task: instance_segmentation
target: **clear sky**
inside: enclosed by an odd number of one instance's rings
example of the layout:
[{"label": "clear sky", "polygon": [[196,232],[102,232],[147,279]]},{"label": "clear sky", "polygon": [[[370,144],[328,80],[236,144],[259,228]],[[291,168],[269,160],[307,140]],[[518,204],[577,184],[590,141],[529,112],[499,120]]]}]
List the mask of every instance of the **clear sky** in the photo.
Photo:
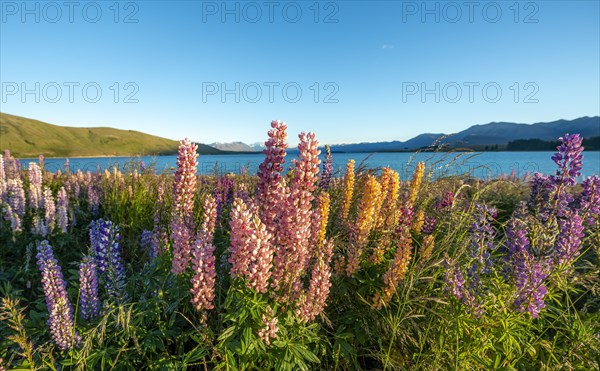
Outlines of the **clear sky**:
[{"label": "clear sky", "polygon": [[236,141],[255,142],[264,141],[272,118],[287,121],[292,141],[299,131],[315,131],[322,144],[390,140],[405,140],[424,132],[456,132],[474,124],[501,121],[529,123],[600,114],[600,1],[456,1],[343,1],[249,2],[221,1],[29,2],[1,0],[0,77],[2,84],[1,111],[61,125],[76,126],[107,126],[137,130],[174,139],[186,137],[203,143]]}]

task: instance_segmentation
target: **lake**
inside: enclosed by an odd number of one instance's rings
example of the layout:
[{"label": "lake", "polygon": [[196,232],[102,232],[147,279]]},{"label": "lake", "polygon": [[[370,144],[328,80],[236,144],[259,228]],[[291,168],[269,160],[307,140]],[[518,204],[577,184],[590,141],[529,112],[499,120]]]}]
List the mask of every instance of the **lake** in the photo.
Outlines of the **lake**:
[{"label": "lake", "polygon": [[[417,161],[424,161],[434,177],[449,175],[468,174],[474,177],[484,179],[513,174],[520,177],[537,171],[546,174],[555,173],[556,164],[551,159],[553,152],[472,152],[433,153],[426,153],[333,153],[334,170],[343,172],[347,161],[354,158],[357,168],[361,163],[370,168],[389,167],[399,172],[402,179],[410,179]],[[171,171],[176,165],[176,156],[146,156],[133,158],[123,157],[69,158],[69,168],[72,173],[78,170],[94,172],[98,169],[111,169],[116,166],[123,170],[134,169],[142,160],[146,167],[153,166],[158,172]],[[243,168],[251,174],[255,174],[264,157],[262,153],[252,154],[218,155],[200,155],[198,159],[198,174],[214,174],[239,173]],[[584,177],[600,174],[600,151],[584,152],[584,165],[582,173]],[[50,171],[64,170],[65,158],[45,158],[45,168]],[[287,154],[286,166],[291,166],[291,159],[296,158],[296,154]],[[22,166],[27,169],[28,163],[38,159],[21,159]]]}]

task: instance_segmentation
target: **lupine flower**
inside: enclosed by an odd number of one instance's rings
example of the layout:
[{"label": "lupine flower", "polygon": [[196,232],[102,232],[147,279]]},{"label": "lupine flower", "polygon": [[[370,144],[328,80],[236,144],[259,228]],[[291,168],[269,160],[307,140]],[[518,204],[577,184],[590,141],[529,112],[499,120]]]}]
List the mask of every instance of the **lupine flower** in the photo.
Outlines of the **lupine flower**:
[{"label": "lupine flower", "polygon": [[333,249],[333,242],[329,240],[319,247],[316,260],[312,268],[312,272],[308,290],[305,295],[301,296],[296,313],[302,321],[309,322],[315,319],[325,308],[331,285],[330,281],[331,271],[330,265]]},{"label": "lupine flower", "polygon": [[256,209],[251,206],[250,208],[240,199],[235,199],[232,209],[230,225],[231,229],[230,244],[231,242],[229,263],[231,263],[231,276],[245,278],[247,286],[261,293],[265,293],[268,288],[268,281],[271,276],[271,271],[274,249],[271,240],[271,234],[266,230],[266,226],[261,222],[256,213]]},{"label": "lupine flower", "polygon": [[397,249],[394,258],[384,276],[384,287],[382,292],[375,295],[374,302],[378,308],[389,302],[396,291],[398,283],[403,279],[408,267],[411,258],[412,246],[412,238],[410,234],[410,227],[414,213],[412,206],[406,202],[400,209],[400,219],[396,228],[395,234],[395,238]]},{"label": "lupine flower", "polygon": [[44,155],[39,155],[38,158],[38,164],[40,168],[41,169],[43,170],[44,169],[44,165],[45,159]]},{"label": "lupine flower", "polygon": [[330,185],[331,179],[333,172],[333,163],[331,151],[329,146],[325,144],[326,153],[327,153],[325,162],[323,164],[323,169],[321,175],[319,186],[322,190],[328,190]]},{"label": "lupine flower", "polygon": [[171,238],[173,242],[173,256],[171,272],[175,274],[182,274],[188,266],[191,248],[191,240],[193,239],[194,235],[189,225],[183,217],[178,215],[174,215],[170,223],[171,234]]},{"label": "lupine flower", "polygon": [[167,233],[164,226],[166,222],[163,220],[164,192],[164,188],[162,183],[159,183],[157,190],[157,201],[154,207],[153,229],[151,242],[151,246],[150,250],[152,255],[156,257],[163,252],[163,248],[162,248],[167,240]]},{"label": "lupine flower", "polygon": [[421,247],[419,251],[420,258],[420,262],[422,263],[428,260],[432,253],[435,245],[435,240],[434,236],[430,235],[426,235],[425,237],[424,235],[423,241]]},{"label": "lupine flower", "polygon": [[42,237],[46,237],[48,233],[48,230],[44,221],[36,215],[34,215],[32,221],[32,231],[33,233]]},{"label": "lupine flower", "polygon": [[596,175],[587,178],[583,181],[582,186],[583,189],[579,197],[580,203],[580,209],[584,220],[591,225],[593,225],[593,221],[600,215],[600,177]]},{"label": "lupine flower", "polygon": [[22,229],[22,223],[25,213],[25,204],[26,200],[22,182],[20,178],[16,178],[7,180],[7,185],[5,193],[6,203],[4,206],[4,220],[10,221],[13,232],[20,232]]},{"label": "lupine flower", "polygon": [[282,299],[289,295],[294,298],[299,294],[302,284],[301,279],[307,267],[311,254],[310,248],[311,232],[312,202],[314,198],[313,193],[315,189],[320,165],[318,142],[315,137],[314,133],[300,133],[298,148],[300,152],[299,159],[293,159],[294,166],[293,175],[286,202],[281,209],[280,218],[276,235],[276,241],[278,249],[273,260],[273,286],[283,294]]},{"label": "lupine flower", "polygon": [[7,187],[6,180],[7,182],[5,169],[4,158],[0,157],[0,200],[4,201],[4,195]]},{"label": "lupine flower", "polygon": [[446,285],[446,291],[449,292],[458,299],[464,299],[466,290],[465,289],[465,282],[462,273],[461,269],[449,258],[447,258],[444,263],[445,268],[444,273],[444,278]]},{"label": "lupine flower", "polygon": [[319,196],[317,204],[317,210],[315,210],[315,216],[313,219],[314,226],[313,224],[314,246],[320,246],[325,240],[326,230],[328,222],[330,207],[330,197],[328,193],[324,193]]},{"label": "lupine flower", "polygon": [[95,258],[100,279],[106,288],[109,295],[114,298],[122,299],[122,293],[125,282],[125,270],[121,259],[119,239],[120,241],[119,227],[107,220],[100,219],[90,224],[90,239],[91,243],[90,248],[91,255]]},{"label": "lupine flower", "polygon": [[423,162],[419,162],[416,166],[410,185],[408,196],[407,200],[408,200],[409,205],[414,206],[420,187],[422,180],[424,174],[425,166]]},{"label": "lupine flower", "polygon": [[277,338],[278,326],[278,320],[273,311],[271,307],[268,307],[266,313],[262,317],[262,322],[264,327],[258,331],[258,336],[264,341],[266,345],[270,345],[270,340]]},{"label": "lupine flower", "polygon": [[216,225],[218,212],[217,211],[217,205],[214,197],[207,196],[204,201],[204,217],[201,230],[200,229],[199,234],[205,235],[207,242],[212,242]]},{"label": "lupine flower", "polygon": [[180,140],[178,152],[177,165],[177,169],[174,176],[173,190],[174,212],[171,229],[173,242],[173,258],[171,271],[175,274],[179,274],[183,273],[189,264],[191,244],[194,234],[194,230],[192,214],[194,203],[194,195],[196,187],[197,157],[197,145],[192,143],[188,139]]},{"label": "lupine flower", "polygon": [[382,190],[380,200],[381,198],[381,207],[377,224],[378,228],[383,228],[386,230],[392,229],[395,222],[395,210],[397,206],[397,201],[399,194],[400,185],[399,174],[395,171],[387,167],[382,170],[381,180]]},{"label": "lupine flower", "polygon": [[560,219],[558,223],[559,223],[560,232],[557,238],[554,250],[554,257],[557,264],[564,264],[570,262],[579,255],[582,241],[581,241],[584,236],[583,231],[583,222],[580,216],[575,212],[570,212],[566,219]]},{"label": "lupine flower", "polygon": [[547,176],[536,172],[531,179],[529,184],[530,192],[530,197],[528,203],[529,207],[533,209],[537,209],[542,220],[545,221],[549,218],[551,195],[555,193],[557,189],[555,178],[551,176]]},{"label": "lupine flower", "polygon": [[424,222],[421,229],[421,233],[426,234],[424,235],[429,235],[433,234],[434,231],[437,224],[437,220],[435,217],[431,216],[425,216],[424,218]]},{"label": "lupine flower", "polygon": [[449,191],[445,191],[441,198],[437,202],[435,207],[437,211],[442,211],[451,208],[453,204],[454,200],[454,195],[453,193]]},{"label": "lupine flower", "polygon": [[84,257],[79,267],[79,280],[80,284],[79,293],[80,298],[79,305],[81,316],[87,320],[91,320],[99,315],[100,308],[100,304],[98,290],[98,285],[97,268],[93,258],[88,257]]},{"label": "lupine flower", "polygon": [[494,249],[494,243],[493,241],[496,233],[492,224],[497,215],[497,211],[494,207],[480,204],[476,204],[474,212],[475,215],[473,223],[470,228],[471,240],[471,257],[475,259],[474,264],[478,265],[475,271],[481,270],[484,273],[488,273],[492,263],[490,254],[490,250]]},{"label": "lupine flower", "polygon": [[30,185],[29,186],[29,204],[31,208],[36,209],[41,208],[42,198],[42,173],[40,168],[35,162],[30,162],[28,172]]},{"label": "lupine flower", "polygon": [[148,230],[144,229],[141,234],[140,241],[140,246],[142,250],[146,250],[148,256],[150,260],[150,261],[154,261],[158,255],[158,251],[153,248],[152,243],[153,232]]},{"label": "lupine flower", "polygon": [[68,219],[68,196],[66,190],[62,186],[58,193],[57,202],[57,213],[56,217],[57,221],[57,226],[61,229],[62,233],[67,233]]},{"label": "lupine flower", "polygon": [[354,160],[350,159],[348,162],[346,168],[346,172],[344,180],[343,196],[342,201],[342,216],[343,220],[347,220],[349,212],[353,194],[354,184],[355,179],[354,168]]},{"label": "lupine flower", "polygon": [[37,264],[40,270],[42,277],[42,286],[46,299],[46,303],[49,313],[48,323],[53,339],[57,346],[64,350],[70,349],[78,344],[81,339],[75,330],[73,316],[73,309],[67,295],[66,284],[63,278],[62,271],[55,258],[51,247],[48,242],[44,240],[37,247]]},{"label": "lupine flower", "polygon": [[558,152],[552,156],[552,160],[559,166],[556,174],[558,182],[570,185],[574,185],[577,177],[581,176],[582,162],[583,157],[582,153],[583,149],[582,144],[583,138],[578,134],[573,134],[571,135],[567,133],[564,137],[560,137],[561,144],[557,148]]},{"label": "lupine flower", "polygon": [[223,207],[228,207],[232,200],[234,184],[233,178],[226,176],[222,176],[217,178],[214,193],[214,198],[216,205],[216,220],[220,220],[221,215],[222,213]]},{"label": "lupine flower", "polygon": [[[100,197],[98,187],[91,182],[89,182],[87,186],[87,199],[89,207],[95,217],[98,213],[100,201]],[[91,175],[88,170],[87,174]]]},{"label": "lupine flower", "polygon": [[[348,263],[346,269],[348,275],[351,276],[358,270],[363,250],[366,246],[368,242],[368,238],[376,218],[376,208],[381,192],[381,187],[374,176],[368,175],[364,185],[361,199],[359,203],[353,238],[355,242],[351,247],[348,253]],[[374,251],[375,261],[379,261],[380,255],[383,254],[381,250],[375,249]]]},{"label": "lupine flower", "polygon": [[[191,280],[191,304],[199,311],[206,311],[214,308],[213,302],[215,295],[214,289],[216,273],[215,266],[214,246],[205,235],[196,240],[192,248],[192,268],[194,275]],[[202,313],[204,322],[206,319],[206,313]]]},{"label": "lupine flower", "polygon": [[56,208],[53,195],[51,190],[46,186],[43,191],[43,205],[45,213],[45,222],[47,227],[49,231],[53,230],[56,223]]},{"label": "lupine flower", "polygon": [[271,121],[272,130],[268,132],[269,139],[265,143],[265,148],[262,152],[266,155],[264,161],[259,165],[258,176],[258,191],[257,198],[260,203],[260,217],[270,234],[274,234],[277,228],[277,221],[281,205],[286,197],[284,180],[281,175],[285,161],[287,145],[287,125],[279,121]]},{"label": "lupine flower", "polygon": [[422,233],[422,229],[424,225],[425,219],[425,213],[423,209],[419,209],[415,214],[414,217],[413,222],[410,229],[416,233]]},{"label": "lupine flower", "polygon": [[533,318],[538,318],[540,311],[545,307],[544,298],[547,293],[547,289],[543,283],[547,275],[546,271],[545,262],[540,262],[531,254],[529,246],[530,245],[523,222],[513,217],[509,222],[509,227],[506,229],[508,254],[511,264],[513,277],[516,283],[517,291],[517,298],[514,303],[518,311],[523,312],[528,311]]}]

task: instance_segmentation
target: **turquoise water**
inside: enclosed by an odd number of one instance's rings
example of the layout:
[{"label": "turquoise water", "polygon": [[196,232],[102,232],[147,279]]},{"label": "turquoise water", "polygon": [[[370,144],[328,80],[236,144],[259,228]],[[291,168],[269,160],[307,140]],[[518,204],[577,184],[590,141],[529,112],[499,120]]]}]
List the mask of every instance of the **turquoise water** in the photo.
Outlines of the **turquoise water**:
[{"label": "turquoise water", "polygon": [[[435,177],[446,175],[468,174],[474,177],[484,179],[513,174],[519,177],[536,172],[550,174],[555,172],[556,166],[551,159],[553,152],[485,152],[481,153],[470,152],[466,153],[377,153],[373,154],[357,153],[333,153],[334,170],[343,172],[346,162],[350,159],[355,159],[357,168],[361,163],[370,168],[389,167],[399,172],[403,180],[411,177],[416,162],[425,161]],[[98,167],[102,170],[116,166],[123,170],[131,169],[143,161],[146,167],[154,167],[157,172],[170,171],[176,166],[176,156],[146,156],[137,158],[117,157],[81,158],[69,158],[69,171],[96,171]],[[198,174],[214,174],[239,173],[243,169],[251,174],[255,174],[264,157],[261,152],[256,154],[222,155],[200,155],[198,159]],[[600,151],[584,152],[584,167],[582,173],[583,177],[600,174]],[[48,171],[64,170],[65,158],[46,158],[45,167]],[[291,161],[297,155],[288,153],[286,166],[291,166]],[[29,163],[38,159],[21,159],[22,164],[25,169]]]}]

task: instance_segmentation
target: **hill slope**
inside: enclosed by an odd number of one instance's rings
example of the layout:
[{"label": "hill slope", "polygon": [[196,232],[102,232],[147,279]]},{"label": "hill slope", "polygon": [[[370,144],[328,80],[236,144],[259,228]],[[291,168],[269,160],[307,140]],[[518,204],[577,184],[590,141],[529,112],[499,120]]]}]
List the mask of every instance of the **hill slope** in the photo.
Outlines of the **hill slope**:
[{"label": "hill slope", "polygon": [[[58,126],[35,120],[4,113],[0,113],[0,149],[10,149],[12,155],[16,157],[34,157],[40,154],[50,157],[99,156],[165,155],[177,153],[178,141],[159,137],[132,130],[123,130],[105,127],[91,128],[81,128]],[[199,145],[199,153],[221,153],[221,151],[205,145]]]}]

